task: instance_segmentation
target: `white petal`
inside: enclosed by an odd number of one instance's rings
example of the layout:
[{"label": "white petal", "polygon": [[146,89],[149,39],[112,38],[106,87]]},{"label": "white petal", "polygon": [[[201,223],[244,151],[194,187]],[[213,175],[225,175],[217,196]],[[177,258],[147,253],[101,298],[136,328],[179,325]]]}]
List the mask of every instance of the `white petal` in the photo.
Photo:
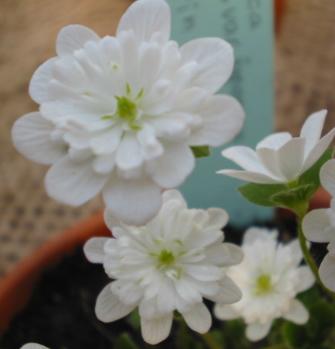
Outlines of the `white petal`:
[{"label": "white petal", "polygon": [[250,244],[254,243],[255,241],[260,240],[270,239],[272,240],[277,238],[277,231],[270,231],[267,229],[255,227],[252,227],[247,229],[244,235],[243,240],[243,245]]},{"label": "white petal", "polygon": [[183,112],[192,113],[196,113],[206,101],[210,95],[210,93],[205,89],[197,87],[191,87],[186,89],[179,92],[177,96],[177,101],[176,99],[175,106],[176,110],[185,111]]},{"label": "white petal", "polygon": [[139,131],[137,136],[142,148],[143,154],[146,160],[151,160],[155,159],[163,154],[164,150],[163,147],[156,137],[154,128],[147,124],[146,124],[141,131]]},{"label": "white petal", "polygon": [[99,320],[106,323],[115,321],[120,319],[128,315],[136,306],[123,304],[111,291],[111,283],[104,287],[100,294],[98,295],[95,307],[95,314]]},{"label": "white petal", "polygon": [[319,273],[321,280],[325,286],[334,292],[335,292],[335,256],[330,254],[327,254],[324,258],[320,266]]},{"label": "white petal", "polygon": [[230,243],[226,243],[220,244],[217,243],[212,246],[208,247],[207,252],[207,256],[206,260],[210,262],[220,266],[227,267],[238,264],[243,260],[243,254],[242,249],[238,246]]},{"label": "white petal", "polygon": [[188,145],[183,143],[170,143],[164,145],[164,151],[163,155],[159,158],[154,160],[148,164],[148,170],[151,176],[155,182],[159,185],[164,188],[172,188],[177,187],[182,184],[187,177],[192,172],[195,165],[195,160],[192,152]]},{"label": "white petal", "polygon": [[259,323],[253,323],[248,325],[246,329],[246,334],[247,338],[251,341],[258,341],[266,337],[269,332],[272,325],[272,323],[271,321],[263,324]]},{"label": "white petal", "polygon": [[328,161],[322,166],[322,167],[320,171],[320,180],[323,187],[333,196],[335,196],[335,160],[333,159]]},{"label": "white petal", "polygon": [[222,229],[228,222],[229,218],[228,213],[224,209],[218,208],[209,208],[207,211],[209,218],[206,228],[209,230],[210,229],[215,229],[217,228]]},{"label": "white petal", "polygon": [[305,161],[304,166],[304,171],[306,171],[316,163],[324,153],[333,141],[335,134],[335,129],[333,129],[323,137],[320,140],[314,148],[313,148]]},{"label": "white petal", "polygon": [[173,312],[167,315],[159,318],[148,319],[141,317],[141,331],[144,341],[151,345],[155,345],[161,342],[167,338],[170,333],[172,324]]},{"label": "white petal", "polygon": [[297,273],[298,271],[297,282],[297,287],[296,292],[299,293],[304,291],[312,287],[315,282],[315,278],[312,272],[308,266],[302,266],[300,267],[299,267]]},{"label": "white petal", "polygon": [[307,310],[303,304],[298,300],[295,299],[291,301],[289,309],[287,313],[282,316],[286,319],[293,322],[300,325],[304,324],[308,321],[309,317],[309,314]]},{"label": "white petal", "polygon": [[35,102],[40,104],[49,100],[50,100],[50,96],[49,96],[47,87],[49,83],[53,77],[53,72],[52,72],[54,64],[58,59],[54,57],[45,62],[37,68],[32,77],[29,86],[29,93],[31,97]]},{"label": "white petal", "polygon": [[198,63],[198,67],[197,72],[192,81],[192,85],[204,88],[214,93],[230,78],[233,69],[234,61],[233,49],[230,44],[223,40],[218,38],[200,38],[188,42],[181,47],[182,58],[184,63],[194,61]]},{"label": "white petal", "polygon": [[104,221],[106,225],[111,232],[113,232],[114,228],[122,226],[123,224],[119,219],[115,217],[111,209],[107,208],[104,211]]},{"label": "white petal", "polygon": [[175,200],[182,204],[185,208],[187,208],[187,204],[182,194],[178,190],[174,190],[173,189],[169,190],[165,190],[162,195],[163,199],[164,204],[165,203],[171,200]]},{"label": "white petal", "polygon": [[290,140],[278,150],[278,159],[279,163],[280,171],[285,178],[289,181],[297,178],[302,172],[304,156],[305,139],[301,138],[293,138]]},{"label": "white petal", "polygon": [[12,129],[12,136],[13,142],[17,150],[26,157],[31,160],[43,164],[52,164],[65,155],[67,149],[66,144],[61,142],[52,140],[52,133],[55,129],[54,125],[49,121],[42,117],[41,113],[35,112],[24,115],[16,121]]},{"label": "white petal", "polygon": [[101,191],[107,179],[106,176],[98,174],[94,171],[90,161],[78,162],[74,162],[67,156],[66,156],[51,167],[48,172],[45,179],[46,190],[51,197],[60,202],[74,206],[79,206],[95,196]]},{"label": "white petal", "polygon": [[122,134],[122,129],[119,127],[113,127],[107,131],[104,130],[103,133],[99,134],[95,137],[90,140],[90,144],[93,150],[96,154],[109,154],[111,153],[119,146]]},{"label": "white petal", "polygon": [[160,188],[150,180],[146,178],[142,178],[131,180],[126,180],[114,177],[109,182],[103,191],[103,196],[107,207],[110,208],[114,216],[128,224],[135,225],[141,225],[146,223],[156,215],[160,208],[162,200]]},{"label": "white petal", "polygon": [[248,147],[244,146],[232,146],[222,151],[222,156],[234,162],[245,170],[253,172],[260,172],[260,173],[264,172],[264,168],[261,164],[256,152],[252,149]]},{"label": "white petal", "polygon": [[206,282],[211,281],[215,281],[219,280],[222,275],[222,271],[221,268],[215,266],[209,265],[186,264],[184,268],[185,272],[186,273],[187,273],[195,279],[200,281],[204,281]]},{"label": "white petal", "polygon": [[327,110],[321,110],[310,115],[306,120],[303,125],[300,133],[300,137],[302,137],[306,139],[305,151],[305,154],[309,154],[309,153],[313,147],[317,144],[321,136],[322,131],[327,113]]},{"label": "white petal", "polygon": [[115,164],[115,153],[111,154],[109,154],[96,156],[93,162],[93,167],[96,172],[100,174],[107,174],[111,172],[112,172],[113,169]]},{"label": "white petal", "polygon": [[274,184],[278,183],[278,179],[277,178],[273,178],[267,175],[261,174],[263,173],[258,173],[250,171],[234,170],[227,169],[223,170],[217,171],[218,174],[222,174],[225,175],[242,180],[253,183],[266,184]]},{"label": "white petal", "polygon": [[86,258],[92,263],[103,263],[105,255],[104,248],[105,243],[109,240],[111,239],[107,238],[90,238],[85,244],[83,248]]},{"label": "white petal", "polygon": [[48,349],[48,348],[39,344],[35,343],[28,343],[24,345],[20,348],[23,349]]},{"label": "white petal", "polygon": [[74,148],[70,148],[68,152],[68,155],[70,159],[76,162],[87,161],[91,160],[92,154],[90,150],[91,149],[84,148],[78,149]]},{"label": "white petal", "polygon": [[117,166],[121,169],[125,171],[135,169],[141,166],[143,159],[140,146],[138,140],[134,134],[129,132],[124,135],[119,146],[117,150],[116,161]]},{"label": "white petal", "polygon": [[270,135],[266,137],[260,142],[257,144],[256,149],[265,148],[274,149],[272,150],[277,150],[280,148],[292,138],[291,134],[287,132],[279,132]]},{"label": "white petal", "polygon": [[220,290],[218,294],[213,297],[211,297],[212,300],[220,304],[232,304],[237,302],[242,299],[242,295],[241,291],[237,285],[230,278],[226,276],[220,283]]},{"label": "white petal", "polygon": [[202,334],[208,332],[211,326],[212,322],[212,318],[210,313],[207,307],[202,303],[197,303],[199,304],[194,305],[189,311],[181,313],[187,325],[193,330],[197,332]]},{"label": "white petal", "polygon": [[304,234],[309,241],[323,243],[331,241],[332,238],[335,237],[335,227],[332,226],[332,223],[329,215],[334,213],[329,209],[315,209],[317,210],[310,211],[304,218],[302,226]]},{"label": "white petal", "polygon": [[95,32],[88,28],[84,26],[75,24],[76,25],[69,25],[62,28],[58,34],[56,42],[56,51],[59,56],[64,56],[69,54],[73,54],[77,50],[83,48],[85,44],[90,41],[99,41],[99,36]]},{"label": "white petal", "polygon": [[280,160],[278,151],[268,148],[261,148],[257,149],[257,154],[261,162],[265,169],[266,173],[268,173],[275,178],[276,178],[280,181],[283,182],[287,181],[285,177],[282,173],[281,168]]},{"label": "white petal", "polygon": [[189,126],[184,120],[180,118],[180,113],[176,114],[176,113],[169,113],[162,115],[158,118],[153,118],[149,120],[149,124],[155,129],[156,136],[161,139],[166,139],[164,140],[176,142],[183,140],[189,135]]},{"label": "white petal", "polygon": [[200,108],[198,112],[203,117],[203,123],[200,128],[193,133],[189,141],[189,144],[194,145],[207,145],[216,147],[224,144],[234,139],[241,129],[244,121],[245,115],[243,108],[236,99],[230,96],[220,95],[209,97],[205,104]]},{"label": "white petal", "polygon": [[170,27],[171,15],[169,6],[164,0],[141,0],[134,3],[129,7],[120,20],[117,32],[118,36],[123,31],[127,31],[132,30],[136,36],[138,41],[149,41],[153,39],[153,37],[163,43],[167,42],[170,36]]},{"label": "white petal", "polygon": [[291,254],[293,263],[295,263],[295,266],[299,266],[303,258],[303,255],[301,247],[298,239],[294,239],[285,246],[291,249]]},{"label": "white petal", "polygon": [[139,72],[139,79],[142,83],[142,87],[145,91],[152,87],[152,86],[158,79],[161,67],[162,50],[159,45],[152,43],[153,44],[143,45],[140,50],[139,67],[140,65]]},{"label": "white petal", "polygon": [[214,313],[217,318],[221,320],[233,320],[239,318],[239,315],[232,305],[228,305],[216,304],[214,308]]}]

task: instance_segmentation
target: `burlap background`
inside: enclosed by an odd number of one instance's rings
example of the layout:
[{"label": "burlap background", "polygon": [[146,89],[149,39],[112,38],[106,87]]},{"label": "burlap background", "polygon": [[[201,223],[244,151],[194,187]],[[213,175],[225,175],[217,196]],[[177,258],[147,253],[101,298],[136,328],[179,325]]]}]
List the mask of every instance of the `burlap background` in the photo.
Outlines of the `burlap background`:
[{"label": "burlap background", "polygon": [[[49,238],[81,218],[100,208],[102,203],[97,199],[82,207],[74,209],[60,205],[46,196],[43,184],[45,168],[30,162],[18,155],[11,144],[10,135],[11,126],[17,117],[36,108],[27,93],[28,83],[33,72],[39,64],[52,55],[54,51],[54,39],[60,27],[70,23],[83,23],[101,34],[113,33],[118,19],[131,0],[0,0],[0,115],[1,119],[0,140],[0,277],[10,270],[20,259],[29,254]],[[289,129],[296,133],[307,113],[326,107],[331,111],[328,126],[335,125],[335,98],[333,92],[335,85],[335,0],[289,0],[276,45],[276,93],[277,97],[276,122],[278,129]]]}]

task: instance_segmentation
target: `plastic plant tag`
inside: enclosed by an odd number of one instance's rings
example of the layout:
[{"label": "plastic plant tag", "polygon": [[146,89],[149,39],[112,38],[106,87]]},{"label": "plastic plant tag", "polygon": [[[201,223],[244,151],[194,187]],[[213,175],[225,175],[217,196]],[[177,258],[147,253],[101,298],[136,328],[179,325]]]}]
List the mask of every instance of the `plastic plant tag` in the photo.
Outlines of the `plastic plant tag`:
[{"label": "plastic plant tag", "polygon": [[[222,92],[234,95],[241,102],[246,112],[246,121],[242,132],[234,143],[253,146],[261,139],[272,132],[273,124],[273,8],[272,1],[256,0],[168,0],[173,12],[172,37],[180,43],[199,37],[221,37],[231,43],[235,52],[235,64],[234,73]],[[271,209],[258,207],[246,201],[236,190],[242,182],[219,175],[216,175],[216,171],[223,168],[232,168],[230,163],[220,155],[222,148],[211,149],[211,157],[197,159],[197,168],[182,187],[182,191],[191,206],[204,208],[213,206],[224,207],[229,213],[234,224],[246,224],[252,220],[265,219],[271,217]]]}]

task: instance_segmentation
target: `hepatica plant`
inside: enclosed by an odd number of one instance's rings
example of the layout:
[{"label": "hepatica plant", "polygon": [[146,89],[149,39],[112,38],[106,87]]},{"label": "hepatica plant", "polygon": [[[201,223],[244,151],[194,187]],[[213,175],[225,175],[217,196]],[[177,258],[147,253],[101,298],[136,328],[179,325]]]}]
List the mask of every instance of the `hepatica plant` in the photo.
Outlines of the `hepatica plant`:
[{"label": "hepatica plant", "polygon": [[[158,344],[169,336],[174,320],[203,335],[201,344],[189,337],[189,347],[219,349],[223,341],[228,341],[234,328],[229,325],[229,320],[241,318],[246,325],[246,337],[253,342],[265,338],[281,318],[302,326],[313,316],[298,298],[300,293],[311,287],[316,280],[326,299],[334,298],[335,284],[335,223],[334,198],[330,208],[307,213],[311,198],[320,186],[320,168],[322,185],[335,196],[335,167],[330,146],[335,134],[335,129],[321,137],[327,111],[321,110],[308,117],[298,138],[286,132],[274,133],[258,143],[255,150],[245,146],[232,146],[221,153],[243,169],[224,169],[219,173],[247,181],[238,191],[248,200],[258,205],[290,209],[298,218],[298,240],[288,243],[280,243],[276,233],[256,228],[248,229],[241,248],[225,241],[222,229],[228,222],[228,216],[224,209],[190,209],[177,189],[193,171],[196,158],[210,155],[210,147],[218,147],[234,139],[243,126],[244,110],[233,97],[217,93],[230,77],[234,63],[233,50],[229,43],[219,38],[195,39],[181,46],[170,38],[170,8],[164,0],[137,0],[122,17],[115,36],[100,37],[89,28],[79,25],[68,25],[59,32],[56,42],[56,55],[45,62],[34,73],[29,86],[30,95],[39,106],[37,111],[25,115],[16,121],[12,130],[13,141],[18,151],[31,160],[50,166],[45,179],[46,190],[51,197],[63,203],[75,206],[83,204],[101,192],[105,203],[105,221],[114,236],[107,238],[93,238],[85,244],[84,251],[89,262],[102,264],[111,281],[98,295],[95,308],[96,317],[103,322],[113,322],[138,311],[142,337],[147,343]],[[311,253],[306,238],[313,242],[328,243],[328,252],[319,268]],[[227,320],[221,332],[207,335],[212,323],[209,301],[216,303],[215,314],[220,319]],[[285,327],[283,333],[290,333],[290,348],[311,348],[296,344],[295,329]],[[244,336],[238,333],[227,347],[250,348],[239,342]],[[116,347],[137,348],[129,339],[120,338],[128,343]],[[27,344],[24,349],[44,348],[36,344]],[[189,332],[182,327],[184,337]],[[302,256],[307,265],[301,265]]]}]

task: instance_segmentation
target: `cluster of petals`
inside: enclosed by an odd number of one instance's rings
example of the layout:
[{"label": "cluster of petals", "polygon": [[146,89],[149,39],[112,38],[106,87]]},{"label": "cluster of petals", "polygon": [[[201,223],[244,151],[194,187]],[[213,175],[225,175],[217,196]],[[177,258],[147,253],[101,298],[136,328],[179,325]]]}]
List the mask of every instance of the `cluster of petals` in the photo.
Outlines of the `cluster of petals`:
[{"label": "cluster of petals", "polygon": [[310,115],[306,120],[301,130],[299,137],[293,137],[289,132],[279,132],[268,136],[256,145],[256,151],[246,146],[233,146],[223,150],[222,155],[226,158],[232,160],[244,170],[226,169],[217,172],[219,173],[243,180],[249,182],[263,184],[287,183],[296,180],[316,163],[328,148],[334,138],[335,132],[335,128],[322,137],[321,135],[327,112],[326,110],[322,110]]},{"label": "cluster of petals", "polygon": [[115,37],[111,36],[100,37],[89,28],[79,25],[68,25],[59,32],[56,43],[56,56],[43,63],[35,72],[30,83],[29,91],[32,98],[39,106],[39,110],[25,115],[15,123],[12,134],[15,147],[29,159],[50,166],[45,182],[48,194],[58,201],[75,206],[83,204],[101,192],[106,204],[120,219],[131,224],[141,225],[150,220],[160,209],[162,189],[178,187],[194,169],[195,160],[191,146],[219,146],[233,139],[241,129],[244,117],[243,109],[232,96],[215,94],[229,78],[233,70],[234,60],[232,47],[225,41],[219,38],[202,38],[193,40],[181,46],[170,39],[171,10],[165,0],[139,0],[133,3],[121,18]]},{"label": "cluster of petals", "polygon": [[275,319],[283,318],[298,324],[303,324],[308,321],[309,315],[304,305],[295,298],[297,294],[306,290],[312,286],[314,282],[313,275],[308,266],[300,266],[303,257],[297,239],[285,245],[277,242],[277,232],[258,228],[250,228],[245,234],[242,248],[244,255],[242,263],[229,269],[227,273],[242,290],[243,296],[239,302],[231,305],[219,304],[215,305],[215,313],[218,318],[224,320],[230,320],[242,317],[247,326],[246,333],[247,338],[252,341],[257,341],[265,337],[269,332]]},{"label": "cluster of petals", "polygon": [[228,218],[227,214],[223,209],[211,208],[207,210],[189,209],[180,193],[174,190],[170,190],[163,193],[163,205],[158,215],[145,226],[128,226],[115,219],[107,208],[104,220],[113,233],[113,238],[92,238],[85,245],[84,252],[90,262],[103,264],[104,270],[113,281],[104,288],[97,298],[95,310],[98,319],[104,322],[111,322],[122,318],[138,308],[141,321],[141,330],[144,340],[151,344],[157,344],[169,336],[175,311],[181,314],[188,326],[199,333],[208,332],[212,322],[212,317],[203,299],[226,304],[234,303],[241,298],[241,291],[226,274],[225,269],[240,262],[244,256],[238,246],[223,242],[224,236],[221,228],[226,225]]},{"label": "cluster of petals", "polygon": [[321,263],[319,270],[320,279],[326,287],[335,292],[335,198],[335,160],[330,160],[322,166],[320,173],[320,178],[322,186],[331,194],[333,198],[331,202],[330,208],[322,208],[311,211],[304,217],[303,224],[303,231],[306,238],[312,242],[321,243],[328,243],[327,248],[328,252]]},{"label": "cluster of petals", "polygon": [[20,348],[23,349],[48,349],[48,348],[42,345],[35,343],[28,343],[24,345]]}]

